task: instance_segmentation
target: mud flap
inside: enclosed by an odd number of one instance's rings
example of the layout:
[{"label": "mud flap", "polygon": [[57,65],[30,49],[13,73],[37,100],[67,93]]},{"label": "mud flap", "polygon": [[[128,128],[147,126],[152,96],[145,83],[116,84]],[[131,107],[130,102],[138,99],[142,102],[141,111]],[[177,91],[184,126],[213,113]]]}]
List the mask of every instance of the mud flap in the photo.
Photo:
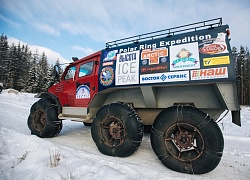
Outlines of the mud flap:
[{"label": "mud flap", "polygon": [[231,111],[232,115],[232,122],[237,125],[240,126],[241,126],[240,112],[240,110],[236,110],[238,111]]}]

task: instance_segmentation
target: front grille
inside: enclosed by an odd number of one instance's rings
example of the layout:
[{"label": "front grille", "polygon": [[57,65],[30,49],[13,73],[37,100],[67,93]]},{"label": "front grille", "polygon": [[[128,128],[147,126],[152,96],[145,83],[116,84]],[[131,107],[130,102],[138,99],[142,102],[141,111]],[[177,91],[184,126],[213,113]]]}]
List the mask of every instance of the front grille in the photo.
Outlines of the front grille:
[{"label": "front grille", "polygon": [[64,85],[62,84],[58,84],[56,88],[55,92],[62,92],[64,89]]}]

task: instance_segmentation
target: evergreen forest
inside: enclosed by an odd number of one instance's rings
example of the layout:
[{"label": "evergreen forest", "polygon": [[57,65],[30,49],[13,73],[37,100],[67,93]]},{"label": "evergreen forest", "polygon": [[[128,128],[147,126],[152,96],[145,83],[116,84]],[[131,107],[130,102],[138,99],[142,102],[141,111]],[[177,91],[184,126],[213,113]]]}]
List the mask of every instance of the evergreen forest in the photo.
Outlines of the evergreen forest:
[{"label": "evergreen forest", "polygon": [[[47,91],[47,88],[54,84],[56,81],[53,75],[54,64],[48,64],[47,56],[44,51],[42,54],[38,54],[38,50],[34,53],[31,52],[28,45],[21,45],[20,43],[17,45],[13,44],[9,45],[8,40],[6,35],[2,34],[0,41],[0,82],[4,84],[4,88],[12,88],[21,91],[33,93],[37,93]],[[59,65],[59,58],[55,64]]]}]

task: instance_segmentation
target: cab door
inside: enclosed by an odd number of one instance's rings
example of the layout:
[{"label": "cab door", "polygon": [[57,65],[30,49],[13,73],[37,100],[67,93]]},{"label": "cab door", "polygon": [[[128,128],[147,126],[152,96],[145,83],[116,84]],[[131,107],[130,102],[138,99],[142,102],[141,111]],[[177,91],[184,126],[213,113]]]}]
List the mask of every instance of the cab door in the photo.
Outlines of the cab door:
[{"label": "cab door", "polygon": [[57,85],[55,91],[55,93],[59,98],[62,104],[62,106],[74,106],[75,104],[75,82],[76,70],[76,66],[74,65],[70,65],[72,66],[67,67],[64,74],[63,73],[62,79]]},{"label": "cab door", "polygon": [[98,83],[95,77],[98,70],[98,63],[96,63],[98,59],[98,57],[94,57],[90,59],[79,64],[78,67],[78,71],[77,69],[75,84],[76,82],[75,101],[75,106],[78,107],[88,107],[89,104],[94,95],[97,90]]}]

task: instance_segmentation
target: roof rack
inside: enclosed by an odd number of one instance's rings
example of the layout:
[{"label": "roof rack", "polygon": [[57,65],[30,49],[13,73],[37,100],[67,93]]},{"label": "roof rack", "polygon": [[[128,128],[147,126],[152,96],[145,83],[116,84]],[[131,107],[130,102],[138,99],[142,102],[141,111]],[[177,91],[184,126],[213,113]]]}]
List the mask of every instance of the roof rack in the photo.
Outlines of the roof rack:
[{"label": "roof rack", "polygon": [[143,34],[138,35],[112,41],[106,43],[106,48],[110,48],[116,46],[123,45],[131,43],[137,43],[143,40],[143,41],[157,38],[167,36],[165,37],[170,37],[181,32],[186,32],[195,31],[207,28],[213,28],[218,27],[222,25],[222,18],[217,18],[209,20],[208,20],[190,24],[179,26],[167,29],[161,30]]}]

